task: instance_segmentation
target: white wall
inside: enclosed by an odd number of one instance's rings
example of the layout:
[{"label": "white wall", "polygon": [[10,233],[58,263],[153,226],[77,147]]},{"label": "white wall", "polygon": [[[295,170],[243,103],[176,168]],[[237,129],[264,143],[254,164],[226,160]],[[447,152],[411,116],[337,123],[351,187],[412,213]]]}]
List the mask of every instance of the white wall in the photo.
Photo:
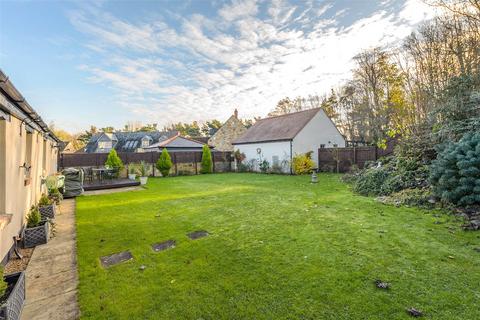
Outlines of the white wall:
[{"label": "white wall", "polygon": [[[290,161],[290,141],[282,141],[280,142],[272,142],[258,143],[235,145],[233,149],[238,150],[246,155],[246,159],[244,160],[244,164],[253,159],[255,160],[255,166],[254,170],[259,171],[258,163],[260,158],[262,162],[265,158],[269,163],[271,167],[273,163],[273,156],[278,156],[280,162],[284,160]],[[290,165],[283,169],[286,173],[290,171]],[[260,157],[257,152],[257,148],[261,148],[261,152]]]},{"label": "white wall", "polygon": [[318,150],[321,144],[324,144],[326,148],[331,147],[336,144],[340,147],[345,147],[345,141],[343,137],[329,118],[328,118],[323,110],[319,110],[319,111],[296,136],[293,141],[292,149],[294,155],[313,151],[312,158],[318,166]]}]

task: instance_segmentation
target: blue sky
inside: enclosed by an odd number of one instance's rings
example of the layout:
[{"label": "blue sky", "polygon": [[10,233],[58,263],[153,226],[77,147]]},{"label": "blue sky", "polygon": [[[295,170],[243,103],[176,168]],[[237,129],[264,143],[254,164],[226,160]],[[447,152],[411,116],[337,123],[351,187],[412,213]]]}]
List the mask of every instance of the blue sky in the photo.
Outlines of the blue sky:
[{"label": "blue sky", "polygon": [[362,49],[395,44],[414,30],[417,25],[433,16],[434,11],[419,0],[379,1],[192,1],[80,1],[4,1],[0,2],[0,66],[29,102],[47,122],[53,121],[57,126],[72,132],[86,129],[89,125],[122,127],[128,121],[155,122],[162,126],[173,122],[216,119],[225,120],[237,106],[241,117],[265,116],[282,97],[325,93],[349,77],[352,66],[352,57]]}]

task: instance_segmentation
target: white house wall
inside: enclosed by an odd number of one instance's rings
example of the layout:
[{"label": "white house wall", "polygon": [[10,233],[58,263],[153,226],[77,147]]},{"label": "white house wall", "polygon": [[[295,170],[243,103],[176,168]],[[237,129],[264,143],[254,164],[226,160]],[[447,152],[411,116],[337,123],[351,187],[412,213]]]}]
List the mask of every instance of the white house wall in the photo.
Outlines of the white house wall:
[{"label": "white house wall", "polygon": [[292,149],[294,155],[313,151],[312,159],[313,159],[317,165],[318,160],[317,151],[323,143],[327,147],[333,147],[335,143],[339,147],[345,147],[345,141],[343,137],[329,118],[328,118],[323,110],[320,110],[296,136],[293,140]]},{"label": "white house wall", "polygon": [[[254,170],[259,172],[259,162],[266,159],[272,167],[274,156],[277,156],[280,163],[283,160],[290,161],[290,141],[282,141],[280,142],[271,142],[255,143],[247,144],[235,145],[235,150],[239,150],[240,152],[245,154],[246,158],[244,164],[254,159]],[[291,166],[287,165],[284,169],[285,172],[289,172]],[[262,150],[260,155],[256,152],[259,147]]]}]

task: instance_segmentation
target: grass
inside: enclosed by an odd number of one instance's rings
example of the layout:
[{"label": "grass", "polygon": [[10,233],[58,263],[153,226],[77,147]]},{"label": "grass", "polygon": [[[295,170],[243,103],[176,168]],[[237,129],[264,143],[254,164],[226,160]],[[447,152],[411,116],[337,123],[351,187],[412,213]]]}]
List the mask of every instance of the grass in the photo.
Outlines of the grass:
[{"label": "grass", "polygon": [[[319,175],[319,184],[311,185],[307,176],[288,176],[249,174],[221,174],[148,180],[147,190],[77,198],[77,229],[79,276],[79,301],[83,319],[409,319],[405,309],[412,306],[423,311],[426,319],[480,319],[480,254],[473,249],[480,246],[480,233],[462,231],[456,218],[413,208],[398,208],[377,203],[371,198],[354,195],[337,175]],[[134,260],[106,269],[101,268],[99,257],[128,249],[133,253]],[[175,238],[178,247],[155,254],[150,244]],[[195,241],[187,239],[186,232],[206,229],[212,235]],[[373,283],[376,278],[392,283],[389,291],[377,289]]]}]

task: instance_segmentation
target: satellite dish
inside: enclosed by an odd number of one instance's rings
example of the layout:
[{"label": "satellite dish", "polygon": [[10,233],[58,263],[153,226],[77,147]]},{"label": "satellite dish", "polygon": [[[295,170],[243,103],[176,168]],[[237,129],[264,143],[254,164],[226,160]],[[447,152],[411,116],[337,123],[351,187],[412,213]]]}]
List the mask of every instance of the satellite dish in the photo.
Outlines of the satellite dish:
[{"label": "satellite dish", "polygon": [[257,148],[256,150],[257,154],[260,154],[261,152],[261,148]]}]

